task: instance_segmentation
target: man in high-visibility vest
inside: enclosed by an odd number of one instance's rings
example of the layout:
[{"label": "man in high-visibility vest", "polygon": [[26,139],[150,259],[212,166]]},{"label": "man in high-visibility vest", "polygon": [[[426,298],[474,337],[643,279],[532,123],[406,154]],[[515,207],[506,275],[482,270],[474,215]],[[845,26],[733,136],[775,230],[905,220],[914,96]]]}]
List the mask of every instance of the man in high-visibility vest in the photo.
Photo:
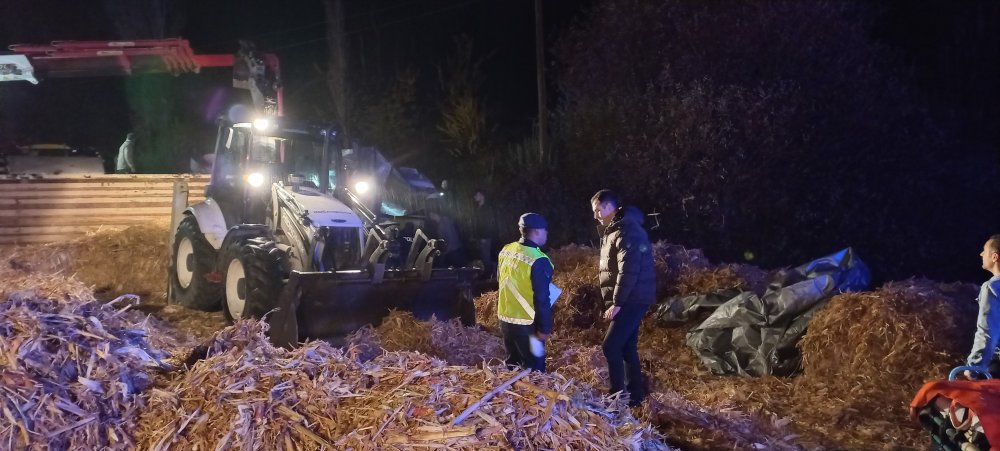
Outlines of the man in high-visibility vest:
[{"label": "man in high-visibility vest", "polygon": [[549,289],[554,269],[550,259],[539,248],[547,243],[547,224],[544,218],[536,213],[526,213],[520,217],[519,227],[522,238],[505,246],[499,255],[498,266],[499,298],[497,308],[500,327],[508,355],[507,364],[545,372],[544,352],[544,342],[552,333],[553,316],[549,295]]}]

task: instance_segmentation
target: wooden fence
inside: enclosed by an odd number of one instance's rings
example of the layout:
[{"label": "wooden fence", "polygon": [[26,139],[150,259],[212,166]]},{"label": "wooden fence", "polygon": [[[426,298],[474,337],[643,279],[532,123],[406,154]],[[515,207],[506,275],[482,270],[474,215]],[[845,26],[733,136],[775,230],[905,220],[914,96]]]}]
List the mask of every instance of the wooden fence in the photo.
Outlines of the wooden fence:
[{"label": "wooden fence", "polygon": [[189,199],[191,203],[203,200],[208,176],[174,175],[103,175],[94,177],[80,176],[65,176],[31,180],[19,179],[0,179],[0,245],[42,243],[76,238],[100,229],[119,229],[134,225],[160,223],[166,227],[170,220],[174,181],[188,182]]}]

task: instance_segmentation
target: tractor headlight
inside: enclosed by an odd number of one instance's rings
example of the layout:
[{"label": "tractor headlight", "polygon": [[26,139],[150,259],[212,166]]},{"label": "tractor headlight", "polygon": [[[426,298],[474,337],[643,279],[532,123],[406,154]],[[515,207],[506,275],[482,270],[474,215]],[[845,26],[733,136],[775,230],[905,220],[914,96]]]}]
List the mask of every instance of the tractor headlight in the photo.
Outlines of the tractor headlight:
[{"label": "tractor headlight", "polygon": [[355,189],[358,194],[363,194],[367,192],[370,188],[370,187],[367,181],[360,181],[355,184]]},{"label": "tractor headlight", "polygon": [[263,174],[259,172],[252,172],[247,177],[247,181],[251,186],[255,187],[259,187],[263,184],[265,179]]}]

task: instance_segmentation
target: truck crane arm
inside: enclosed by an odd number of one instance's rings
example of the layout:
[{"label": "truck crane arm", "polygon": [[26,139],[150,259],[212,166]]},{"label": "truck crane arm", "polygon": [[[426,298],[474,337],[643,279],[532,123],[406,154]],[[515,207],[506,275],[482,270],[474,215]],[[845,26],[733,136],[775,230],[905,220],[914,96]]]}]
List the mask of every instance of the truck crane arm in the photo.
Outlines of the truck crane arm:
[{"label": "truck crane arm", "polygon": [[54,41],[49,44],[16,44],[8,47],[12,54],[0,55],[0,81],[25,80],[35,84],[41,79],[98,76],[120,76],[137,74],[166,73],[177,75],[188,73],[198,73],[205,67],[233,67],[233,87],[249,90],[256,108],[269,116],[280,116],[283,112],[283,98],[279,63],[277,55],[257,52],[252,43],[240,41],[241,49],[234,54],[194,54],[187,40],[179,38],[111,41]]}]

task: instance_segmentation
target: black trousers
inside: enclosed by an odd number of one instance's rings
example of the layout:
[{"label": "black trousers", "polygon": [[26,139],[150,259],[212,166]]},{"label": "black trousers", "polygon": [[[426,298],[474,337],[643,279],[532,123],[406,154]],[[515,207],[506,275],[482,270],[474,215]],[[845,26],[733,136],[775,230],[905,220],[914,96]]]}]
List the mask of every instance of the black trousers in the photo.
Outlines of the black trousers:
[{"label": "black trousers", "polygon": [[501,320],[499,323],[503,338],[504,344],[508,354],[506,361],[507,365],[511,367],[517,366],[526,369],[532,369],[541,372],[545,372],[545,357],[536,357],[531,353],[529,337],[534,333],[534,325],[520,325],[508,323]]},{"label": "black trousers", "polygon": [[624,304],[611,322],[602,346],[608,365],[610,384],[610,394],[628,390],[630,405],[636,405],[642,402],[646,396],[637,347],[640,322],[650,306],[638,304]]}]

